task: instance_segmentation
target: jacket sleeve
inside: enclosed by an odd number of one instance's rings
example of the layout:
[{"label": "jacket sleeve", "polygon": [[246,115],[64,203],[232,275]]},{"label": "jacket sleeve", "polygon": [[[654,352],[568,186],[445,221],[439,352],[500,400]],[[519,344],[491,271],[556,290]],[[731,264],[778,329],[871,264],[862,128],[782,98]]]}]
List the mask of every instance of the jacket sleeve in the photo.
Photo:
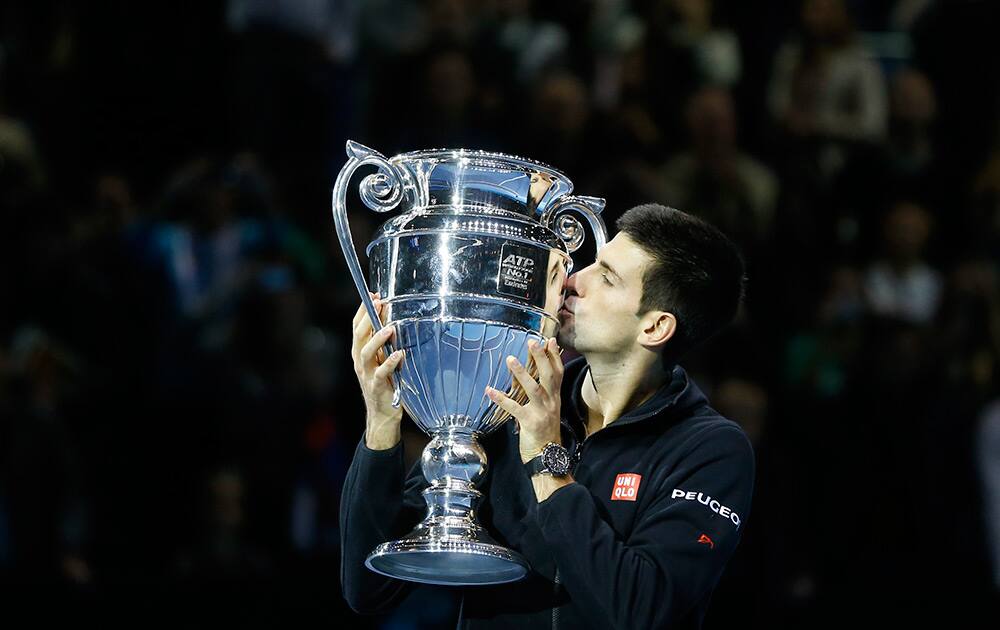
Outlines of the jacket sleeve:
[{"label": "jacket sleeve", "polygon": [[712,430],[686,455],[678,467],[659,484],[647,507],[638,515],[632,533],[623,541],[602,517],[589,490],[579,483],[562,487],[538,505],[538,521],[547,545],[554,555],[562,583],[574,602],[601,628],[664,628],[689,614],[696,604],[711,593],[736,547],[750,509],[754,472],[753,451],[745,435],[736,427],[727,426]]},{"label": "jacket sleeve", "polygon": [[378,544],[401,537],[414,527],[422,516],[425,506],[421,492],[427,486],[418,461],[408,476],[404,475],[403,443],[382,452],[366,448],[363,438],[357,448],[346,478],[340,506],[341,555],[341,582],[343,595],[351,608],[358,613],[381,613],[398,604],[409,592],[411,584],[375,573],[363,565],[367,556]]}]

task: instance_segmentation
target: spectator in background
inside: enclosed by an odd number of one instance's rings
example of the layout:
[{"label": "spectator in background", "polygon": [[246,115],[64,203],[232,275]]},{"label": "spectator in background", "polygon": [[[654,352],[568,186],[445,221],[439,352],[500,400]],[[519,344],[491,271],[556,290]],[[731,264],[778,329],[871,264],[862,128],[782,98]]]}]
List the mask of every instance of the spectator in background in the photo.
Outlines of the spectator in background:
[{"label": "spectator in background", "polygon": [[261,238],[257,227],[238,214],[236,189],[228,184],[222,168],[211,160],[204,158],[191,161],[172,177],[167,187],[163,203],[167,220],[154,227],[149,250],[157,265],[161,266],[171,288],[173,304],[179,316],[193,320],[209,321],[218,316],[220,311],[229,308],[241,288],[247,282],[245,264],[250,249]]},{"label": "spectator in background", "polygon": [[866,50],[858,41],[844,0],[806,0],[802,3],[800,36],[786,42],[777,53],[768,91],[768,101],[771,114],[781,129],[797,142],[804,141],[818,143],[815,157],[821,178],[831,181],[848,160],[843,143],[878,143],[885,137],[887,117],[886,90],[881,72]]},{"label": "spectator in background", "polygon": [[435,41],[445,45],[462,46],[474,46],[480,28],[483,11],[482,3],[475,0],[425,0],[423,3],[427,37],[426,45],[432,45]]},{"label": "spectator in background", "polygon": [[[586,86],[580,78],[568,73],[559,73],[547,79],[534,89],[530,122],[526,129],[527,137],[522,140],[526,150],[536,146],[536,158],[555,165],[564,172],[573,173],[576,181],[585,181],[592,166],[593,129],[591,123],[591,106]],[[537,143],[540,139],[544,141],[540,147]]]},{"label": "spectator in background", "polygon": [[83,586],[94,579],[85,553],[89,535],[90,507],[84,493],[83,466],[77,446],[77,436],[70,425],[69,410],[79,392],[85,367],[81,360],[39,328],[26,326],[18,329],[11,342],[10,359],[11,376],[7,399],[0,425],[0,503],[5,503],[10,571],[16,581],[39,582],[49,585],[63,580]]},{"label": "spectator in background", "polygon": [[361,21],[364,39],[368,40],[372,53],[393,57],[403,55],[414,54],[427,45],[429,37],[427,20],[422,0],[367,0],[361,4]]},{"label": "spectator in background", "polygon": [[197,158],[187,163],[170,178],[160,201],[162,219],[148,228],[148,242],[136,244],[167,279],[171,290],[170,300],[179,316],[199,321],[210,321],[216,317],[224,317],[241,291],[251,283],[256,272],[252,259],[266,250],[288,256],[305,276],[315,281],[321,273],[324,262],[316,246],[278,210],[270,178],[253,154],[240,154],[228,160]]},{"label": "spectator in background", "polygon": [[632,48],[625,48],[620,57],[620,72],[614,73],[620,84],[618,106],[605,117],[598,118],[595,128],[603,133],[601,151],[608,166],[597,171],[589,183],[596,192],[616,201],[619,206],[651,199],[686,208],[716,224],[743,247],[752,266],[761,247],[772,237],[779,190],[778,178],[768,167],[741,150],[738,140],[735,106],[730,91],[723,87],[707,84],[699,88],[685,101],[683,85],[670,95],[671,107],[684,106],[684,136],[690,144],[687,150],[670,154],[680,136],[651,105],[656,97],[647,91],[666,84],[675,88],[673,75],[666,82],[656,74],[658,63],[649,57],[656,43],[649,34]]},{"label": "spectator in background", "polygon": [[708,84],[729,87],[734,87],[742,75],[742,63],[739,42],[734,32],[717,24],[714,14],[716,9],[714,0],[660,0],[654,3],[652,27],[668,45],[673,53],[687,58],[695,84]]},{"label": "spectator in background", "polygon": [[[0,343],[0,444],[10,444],[12,427],[8,419],[11,415],[9,386],[10,376],[10,368],[8,367],[7,350],[4,345]],[[5,578],[11,565],[12,543],[10,539],[8,510],[7,505],[6,488],[0,483],[0,580]]]},{"label": "spectator in background", "polygon": [[913,69],[907,69],[900,72],[893,78],[891,86],[888,148],[891,171],[896,174],[905,175],[926,173],[934,157],[934,147],[932,135],[932,128],[937,114],[937,104],[933,87],[925,74]]},{"label": "spectator in background", "polygon": [[975,249],[990,253],[995,263],[1000,263],[1000,120],[998,120],[996,133],[997,137],[993,152],[974,178],[972,192],[971,221],[966,230],[971,236]]},{"label": "spectator in background", "polygon": [[513,74],[516,81],[522,87],[534,88],[547,80],[546,71],[565,66],[568,60],[570,37],[565,27],[555,22],[539,19],[533,13],[531,0],[506,0],[498,3],[498,17],[500,21],[497,36],[497,44],[513,61]]},{"label": "spectator in background", "polygon": [[[256,255],[251,282],[241,293],[234,312],[227,344],[211,354],[213,387],[206,395],[218,410],[217,416],[210,418],[210,432],[205,437],[208,457],[235,462],[239,467],[239,477],[254,501],[247,506],[248,535],[271,546],[287,536],[295,491],[304,489],[318,497],[327,497],[322,478],[311,476],[305,488],[297,478],[313,446],[320,452],[334,439],[329,435],[309,438],[324,413],[324,404],[333,394],[341,375],[332,353],[342,349],[343,343],[334,332],[319,328],[314,322],[308,291],[292,264],[275,253]],[[332,413],[334,423],[355,421],[353,417]]]},{"label": "spectator in background", "polygon": [[[231,58],[230,103],[238,151],[251,151],[259,155],[270,170],[279,174],[292,212],[321,202],[323,195],[312,192],[326,182],[332,165],[340,156],[336,151],[354,122],[357,105],[352,87],[352,66],[360,45],[361,1],[357,0],[329,0],[310,2],[270,2],[266,0],[227,0],[225,19],[235,45]],[[309,226],[313,215],[304,213],[301,221]]]},{"label": "spectator in background", "polygon": [[25,277],[24,262],[45,239],[44,233],[51,225],[45,226],[46,219],[52,220],[42,210],[42,202],[46,195],[46,169],[34,136],[24,121],[8,116],[0,108],[0,213],[3,223],[0,227],[0,301],[4,306],[0,311],[0,335],[7,335],[16,324],[20,313],[18,297],[31,289],[33,277]]},{"label": "spectator in background", "polygon": [[675,206],[686,208],[717,226],[746,248],[762,244],[770,237],[779,188],[778,179],[766,166],[740,150],[737,141],[737,124],[735,107],[728,91],[714,87],[706,87],[696,92],[688,102],[685,118],[691,145],[688,150],[674,157],[661,168],[653,185],[658,187],[653,197]]},{"label": "spectator in background", "polygon": [[612,110],[620,102],[622,83],[621,78],[625,56],[639,47],[646,32],[646,23],[633,13],[627,0],[601,0],[595,4],[588,27],[588,43],[593,52],[594,72],[592,83],[595,105],[602,110]]},{"label": "spectator in background", "polygon": [[807,400],[830,401],[843,397],[856,362],[863,334],[863,318],[865,311],[862,274],[853,267],[844,265],[836,268],[829,275],[828,285],[818,307],[813,330],[800,332],[791,338],[788,344],[784,376],[789,391]]},{"label": "spectator in background", "polygon": [[756,449],[760,445],[761,439],[766,427],[766,420],[768,412],[769,398],[766,390],[759,384],[747,379],[733,376],[725,379],[716,386],[713,393],[716,409],[727,417],[739,423]]},{"label": "spectator in background", "polygon": [[907,395],[932,402],[925,427],[913,422],[913,413],[906,420],[924,432],[925,453],[923,466],[931,474],[917,490],[926,515],[921,521],[928,549],[936,549],[944,538],[954,540],[945,554],[928,554],[929,569],[937,573],[954,575],[955,589],[995,597],[1000,593],[1000,566],[996,562],[1000,551],[996,516],[1000,503],[999,469],[1000,453],[997,394],[1000,390],[1000,278],[996,264],[981,251],[959,252],[960,259],[947,276],[945,296],[939,313],[929,334],[932,339],[934,375],[928,394],[920,395],[921,386],[913,387]]},{"label": "spectator in background", "polygon": [[[481,124],[481,107],[479,83],[472,59],[463,48],[450,47],[430,48],[421,58],[423,62],[416,66],[413,98],[396,103],[391,114],[395,118],[387,124],[403,125],[399,136],[392,141],[393,145],[410,148],[473,147],[481,148],[489,145],[489,140],[483,136],[489,133],[488,127]],[[418,119],[420,124],[404,125],[403,120]]]},{"label": "spectator in background", "polygon": [[[653,64],[650,58],[650,45],[647,39],[638,38],[638,41],[624,47],[617,68],[611,77],[603,77],[612,85],[602,86],[601,92],[615,95],[613,99],[605,98],[612,101],[613,106],[609,111],[605,123],[608,144],[607,149],[612,166],[618,158],[634,161],[653,162],[663,157],[669,126],[664,125],[662,113],[653,103],[658,83],[655,79]],[[629,200],[621,199],[620,205],[630,205]]]},{"label": "spectator in background", "polygon": [[976,460],[982,491],[983,511],[994,591],[1000,595],[1000,399],[986,407],[982,412],[976,437]]},{"label": "spectator in background", "polygon": [[[845,0],[803,0],[800,6],[798,31],[785,40],[776,54],[765,93],[768,110],[776,130],[769,150],[782,179],[783,201],[776,228],[785,259],[796,260],[796,265],[783,269],[786,287],[781,290],[800,297],[792,307],[803,306],[802,315],[813,312],[818,293],[815,279],[828,273],[831,263],[857,254],[860,217],[868,216],[868,190],[849,181],[856,159],[873,154],[886,135],[887,99],[882,72],[859,41]],[[861,169],[866,176],[872,169]]]},{"label": "spectator in background", "polygon": [[936,0],[895,0],[888,16],[889,29],[897,31],[910,31],[915,24]]},{"label": "spectator in background", "polygon": [[319,46],[331,60],[348,61],[352,59],[358,44],[357,28],[361,4],[360,0],[333,0],[318,2],[275,3],[264,0],[226,0],[226,24],[233,33],[243,34],[259,29],[284,33]]},{"label": "spectator in background", "polygon": [[33,135],[27,125],[22,121],[4,115],[0,111],[0,175],[4,197],[3,202],[5,206],[13,201],[10,196],[17,193],[20,189],[37,190],[45,184],[45,176],[43,164]]},{"label": "spectator in background", "polygon": [[[937,101],[934,89],[925,74],[913,68],[905,68],[894,75],[891,82],[887,141],[870,152],[860,150],[845,168],[836,185],[837,209],[846,216],[841,228],[850,226],[851,241],[856,235],[859,254],[864,257],[874,252],[881,229],[879,222],[880,209],[902,197],[914,200],[928,208],[950,208],[953,204],[953,191],[942,175],[941,165],[938,161],[934,134],[937,120]],[[962,218],[956,212],[946,212],[934,217],[937,231],[943,242],[961,240],[965,237],[956,228],[961,228]]]},{"label": "spectator in background", "polygon": [[645,12],[648,28],[644,43],[644,63],[647,67],[647,98],[657,126],[665,132],[667,142],[681,136],[683,108],[691,94],[701,86],[706,84],[730,87],[737,83],[743,73],[738,39],[733,32],[716,24],[715,3],[711,0],[656,0],[649,5]]},{"label": "spectator in background", "polygon": [[895,318],[914,324],[930,324],[936,314],[941,300],[943,286],[941,275],[924,260],[923,255],[932,227],[931,216],[922,206],[908,202],[899,202],[889,211],[884,224],[884,256],[869,267],[865,275],[864,290],[870,309],[879,316]]},{"label": "spectator in background", "polygon": [[247,538],[246,484],[243,473],[237,466],[219,465],[211,471],[204,483],[202,526],[194,549],[179,554],[175,561],[174,571],[188,580],[194,577],[204,580],[236,579],[241,581],[264,574],[270,561],[262,550],[256,548]]}]

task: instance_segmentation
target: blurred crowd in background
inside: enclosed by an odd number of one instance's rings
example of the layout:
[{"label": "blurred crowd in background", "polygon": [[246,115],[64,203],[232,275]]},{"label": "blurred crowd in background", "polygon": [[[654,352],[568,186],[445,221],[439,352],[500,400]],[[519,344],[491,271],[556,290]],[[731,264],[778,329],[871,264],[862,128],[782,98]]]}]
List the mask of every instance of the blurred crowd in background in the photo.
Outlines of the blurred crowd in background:
[{"label": "blurred crowd in background", "polygon": [[[0,619],[22,606],[40,619],[63,614],[139,625],[271,627],[342,622],[350,627],[443,628],[455,623],[454,593],[424,588],[389,618],[353,618],[339,594],[337,510],[343,477],[363,426],[363,408],[349,358],[350,320],[359,302],[334,236],[328,198],[349,137],[388,154],[423,148],[460,147],[496,150],[544,161],[567,173],[579,193],[606,197],[608,226],[630,205],[655,200],[707,218],[738,242],[748,261],[748,299],[735,325],[683,362],[722,413],[742,424],[756,445],[758,487],[743,541],[714,596],[706,627],[812,628],[877,615],[898,625],[945,612],[959,628],[968,614],[997,614],[1000,565],[1000,3],[984,0],[562,0],[215,0],[197,3],[0,1]],[[350,220],[361,249],[381,220],[355,200]],[[421,436],[407,424],[408,457],[418,454]]]}]

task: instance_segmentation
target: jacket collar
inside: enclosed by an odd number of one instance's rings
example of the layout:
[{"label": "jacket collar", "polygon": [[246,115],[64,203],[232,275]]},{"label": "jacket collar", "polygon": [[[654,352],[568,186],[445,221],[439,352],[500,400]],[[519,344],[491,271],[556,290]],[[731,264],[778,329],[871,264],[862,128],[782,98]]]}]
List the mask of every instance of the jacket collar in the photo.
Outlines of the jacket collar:
[{"label": "jacket collar", "polygon": [[[671,415],[678,411],[707,404],[706,397],[681,366],[675,364],[671,369],[671,379],[640,405],[626,412],[609,426],[621,426],[644,421],[669,411]],[[582,399],[582,388],[589,366],[583,356],[570,361],[565,368],[562,389],[563,400],[569,402],[569,407],[564,414],[570,418],[572,422],[584,422],[586,417],[585,405]]]}]

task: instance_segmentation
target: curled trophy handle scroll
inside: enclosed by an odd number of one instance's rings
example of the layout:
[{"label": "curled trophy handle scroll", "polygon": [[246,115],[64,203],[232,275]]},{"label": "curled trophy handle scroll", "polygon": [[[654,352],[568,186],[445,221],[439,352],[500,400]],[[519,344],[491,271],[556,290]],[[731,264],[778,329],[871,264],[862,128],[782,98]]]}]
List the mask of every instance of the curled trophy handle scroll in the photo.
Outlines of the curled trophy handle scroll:
[{"label": "curled trophy handle scroll", "polygon": [[566,213],[572,211],[577,212],[587,220],[591,227],[594,236],[596,249],[600,248],[607,243],[607,230],[604,222],[600,215],[606,204],[604,199],[588,196],[567,196],[558,201],[550,211],[548,224],[565,243],[569,252],[574,252],[581,246],[585,238],[583,227],[578,218]]},{"label": "curled trophy handle scroll", "polygon": [[[398,206],[403,197],[403,184],[402,177],[395,167],[380,153],[359,143],[349,140],[345,148],[349,159],[339,172],[334,186],[332,198],[332,211],[339,242],[354,283],[376,331],[382,328],[383,324],[377,313],[354,245],[347,215],[346,200],[347,188],[355,171],[362,166],[376,166],[378,171],[364,178],[359,187],[359,193],[364,204],[370,209],[379,213],[390,211]],[[393,406],[399,407],[401,396],[398,380],[393,376],[394,395]],[[393,350],[387,343],[384,349],[386,358]]]}]

